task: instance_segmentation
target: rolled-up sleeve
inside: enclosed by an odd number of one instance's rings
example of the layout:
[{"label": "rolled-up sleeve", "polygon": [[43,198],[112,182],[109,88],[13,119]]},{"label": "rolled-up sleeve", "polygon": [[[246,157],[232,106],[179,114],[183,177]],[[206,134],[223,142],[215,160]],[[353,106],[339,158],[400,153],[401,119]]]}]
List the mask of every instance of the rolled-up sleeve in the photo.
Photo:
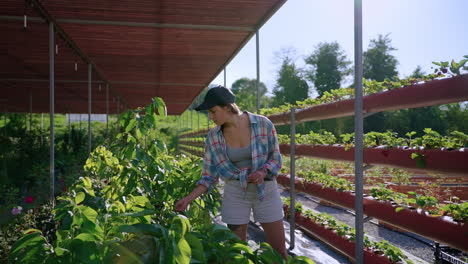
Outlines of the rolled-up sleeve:
[{"label": "rolled-up sleeve", "polygon": [[203,160],[202,177],[197,183],[203,185],[208,188],[209,191],[215,186],[218,181],[218,176],[216,171],[216,167],[214,163],[213,156],[210,149],[211,143],[211,138],[209,133],[205,142],[205,148]]},{"label": "rolled-up sleeve", "polygon": [[268,145],[268,155],[267,160],[263,166],[263,168],[267,169],[267,170],[271,176],[275,177],[279,174],[278,173],[282,166],[282,158],[280,153],[278,140],[276,131],[275,127],[269,119],[266,123],[267,127]]}]

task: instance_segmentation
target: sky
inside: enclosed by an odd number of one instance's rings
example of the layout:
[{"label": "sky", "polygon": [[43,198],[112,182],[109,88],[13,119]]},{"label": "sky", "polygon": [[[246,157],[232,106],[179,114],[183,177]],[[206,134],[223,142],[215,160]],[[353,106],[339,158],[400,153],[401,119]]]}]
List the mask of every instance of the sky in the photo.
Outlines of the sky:
[{"label": "sky", "polygon": [[[379,34],[385,35],[389,34],[392,45],[396,50],[392,52],[399,62],[397,69],[400,77],[405,77],[410,75],[419,64],[427,74],[431,71],[432,61],[450,61],[454,59],[458,61],[468,54],[468,0],[363,0],[363,51],[367,50],[371,39],[376,39]],[[325,1],[311,0],[288,0],[263,26],[259,31],[260,53],[260,80],[265,83],[270,93],[275,85],[278,72],[281,62],[278,57],[282,50],[293,51],[296,65],[304,68],[304,58],[312,53],[318,43],[337,41],[344,51],[350,61],[354,61],[354,0],[329,0]],[[250,40],[231,62],[226,67],[226,83],[229,88],[235,80],[243,77],[256,78],[256,62],[255,35]],[[222,71],[211,83],[224,84],[224,76]],[[353,77],[346,82],[350,83]]]}]

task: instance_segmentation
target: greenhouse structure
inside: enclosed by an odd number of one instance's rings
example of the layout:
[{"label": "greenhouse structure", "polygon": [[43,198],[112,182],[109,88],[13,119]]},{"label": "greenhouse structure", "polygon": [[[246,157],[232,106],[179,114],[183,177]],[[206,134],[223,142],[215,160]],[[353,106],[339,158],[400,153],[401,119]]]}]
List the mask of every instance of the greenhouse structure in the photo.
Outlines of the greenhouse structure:
[{"label": "greenhouse structure", "polygon": [[[356,0],[354,5],[355,87],[346,94],[332,99],[261,112],[277,127],[288,127],[289,133],[280,135],[279,146],[285,165],[276,179],[284,200],[286,234],[289,257],[286,261],[266,242],[256,221],[249,222],[249,242],[241,241],[220,220],[220,189],[215,190],[195,200],[185,212],[174,212],[174,203],[189,193],[200,177],[206,137],[213,124],[206,113],[193,113],[193,105],[200,103],[211,82],[223,72],[226,87],[226,67],[252,38],[256,39],[256,56],[257,112],[261,111],[258,88],[260,84],[260,47],[259,30],[284,5],[285,0],[207,1],[121,1],[5,0],[0,7],[0,81],[1,143],[0,254],[0,262],[11,263],[400,263],[468,263],[468,136],[461,132],[432,146],[424,136],[419,140],[394,138],[372,142],[363,132],[363,119],[376,113],[468,101],[468,74],[456,74],[452,64],[450,79],[434,76],[421,80],[406,80],[370,94],[363,83],[362,40],[362,0]],[[300,135],[295,132],[301,123],[354,116],[355,129],[352,138],[340,142],[320,134]],[[434,183],[434,192],[451,201],[439,201],[420,193],[426,182]],[[409,184],[389,184],[395,176],[410,172]],[[433,173],[450,176],[451,181],[434,181]],[[105,122],[90,121],[93,114],[106,114]],[[304,169],[299,165],[313,159],[314,166]],[[411,250],[417,247],[425,249],[423,256]],[[379,174],[371,183],[366,175]],[[168,136],[172,124],[174,136]],[[14,204],[18,196],[23,202]]]}]

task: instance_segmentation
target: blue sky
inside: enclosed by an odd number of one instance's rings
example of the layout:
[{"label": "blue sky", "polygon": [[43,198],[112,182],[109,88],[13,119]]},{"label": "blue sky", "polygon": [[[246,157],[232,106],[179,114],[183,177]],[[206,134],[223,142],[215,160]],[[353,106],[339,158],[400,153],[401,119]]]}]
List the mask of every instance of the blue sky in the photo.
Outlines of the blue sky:
[{"label": "blue sky", "polygon": [[[400,77],[408,76],[419,65],[428,73],[433,61],[450,60],[461,60],[464,55],[468,55],[468,0],[448,0],[444,1],[430,0],[363,0],[363,50],[367,49],[369,42],[380,34],[390,34],[393,47],[398,48],[393,53],[399,61],[397,68]],[[311,54],[318,43],[337,41],[345,52],[349,60],[354,61],[354,0],[329,0],[325,1],[309,0],[288,0],[270,19],[260,30],[260,78],[267,86],[270,92],[273,89],[280,63],[276,55],[282,50],[295,50],[296,64],[302,68],[305,55]],[[256,78],[255,36],[248,43],[227,66],[227,84],[228,88],[236,80],[243,77]],[[212,83],[223,84],[224,80],[222,72]]]}]

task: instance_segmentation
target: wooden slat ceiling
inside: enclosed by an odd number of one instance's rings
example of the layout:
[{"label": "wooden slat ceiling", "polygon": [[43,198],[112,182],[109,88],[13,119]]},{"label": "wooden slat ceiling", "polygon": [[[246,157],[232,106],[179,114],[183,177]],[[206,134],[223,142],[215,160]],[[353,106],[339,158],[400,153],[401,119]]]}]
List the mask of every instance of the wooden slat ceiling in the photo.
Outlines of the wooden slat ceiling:
[{"label": "wooden slat ceiling", "polygon": [[[87,113],[87,64],[83,60],[83,54],[94,65],[92,77],[92,113],[106,113],[106,83],[109,83],[109,112],[114,113],[130,108],[147,105],[153,97],[158,96],[163,98],[167,105],[169,114],[181,114],[193,100],[217,75],[255,33],[255,32],[286,0],[253,0],[231,1],[204,0],[130,1],[99,0],[95,1],[31,0],[4,0],[0,6],[0,88],[0,111],[17,112],[29,112],[30,102],[32,97],[32,112],[49,112],[49,30],[44,18],[44,13],[56,21],[68,38],[57,33],[58,52],[55,58],[55,111],[59,113]],[[23,27],[23,15],[28,16],[27,27]],[[69,43],[78,47],[79,51]]]}]

